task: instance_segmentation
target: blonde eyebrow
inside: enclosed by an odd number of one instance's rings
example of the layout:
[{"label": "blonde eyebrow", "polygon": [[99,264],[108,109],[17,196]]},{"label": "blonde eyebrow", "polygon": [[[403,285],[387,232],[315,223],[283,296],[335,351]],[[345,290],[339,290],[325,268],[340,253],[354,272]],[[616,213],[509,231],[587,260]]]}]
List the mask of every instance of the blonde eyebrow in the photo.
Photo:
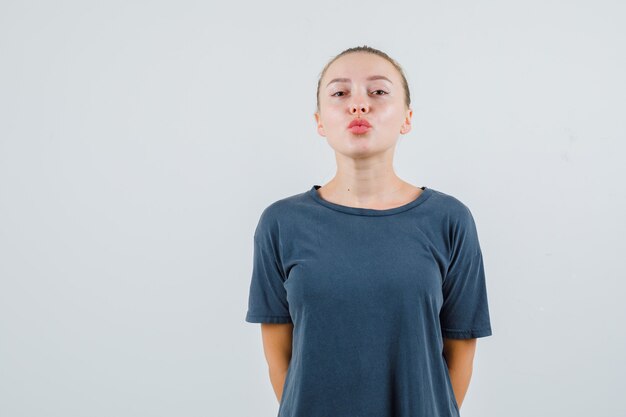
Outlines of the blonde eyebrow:
[{"label": "blonde eyebrow", "polygon": [[[374,75],[369,77],[365,80],[371,81],[369,80],[385,80],[392,84],[393,84],[391,80],[390,81],[387,77],[380,75]],[[340,82],[350,82],[352,81],[348,78],[335,78],[328,83],[326,87],[328,87],[331,83]]]}]

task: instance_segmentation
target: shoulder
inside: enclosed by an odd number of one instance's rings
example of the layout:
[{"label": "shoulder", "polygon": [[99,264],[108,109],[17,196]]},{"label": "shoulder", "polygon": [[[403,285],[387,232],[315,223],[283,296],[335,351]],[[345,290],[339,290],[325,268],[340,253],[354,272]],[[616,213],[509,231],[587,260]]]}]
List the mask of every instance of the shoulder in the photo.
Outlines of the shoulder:
[{"label": "shoulder", "polygon": [[460,199],[449,194],[439,191],[434,191],[433,195],[437,210],[441,211],[443,218],[445,234],[450,252],[451,256],[462,247],[466,251],[476,250],[480,253],[480,247],[477,226],[472,212],[466,203]]},{"label": "shoulder", "polygon": [[436,211],[442,215],[448,222],[448,224],[466,226],[474,223],[472,212],[467,204],[459,198],[448,193],[431,188],[432,194],[431,199],[431,203]]},{"label": "shoulder", "polygon": [[451,214],[465,214],[466,212],[470,212],[468,205],[463,201],[455,196],[445,192],[431,188],[433,202],[441,209]]},{"label": "shoulder", "polygon": [[297,213],[299,212],[299,208],[303,207],[309,203],[309,198],[306,192],[290,195],[271,202],[269,205],[265,206],[261,212],[255,234],[262,233],[260,232],[273,234],[278,233],[280,226],[293,217]]}]

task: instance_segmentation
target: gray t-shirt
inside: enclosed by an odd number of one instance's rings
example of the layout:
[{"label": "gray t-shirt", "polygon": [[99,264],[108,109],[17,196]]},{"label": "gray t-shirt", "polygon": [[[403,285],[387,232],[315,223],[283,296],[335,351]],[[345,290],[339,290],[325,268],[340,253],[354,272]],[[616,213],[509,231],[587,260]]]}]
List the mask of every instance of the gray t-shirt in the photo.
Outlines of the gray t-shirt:
[{"label": "gray t-shirt", "polygon": [[246,321],[252,323],[294,323],[292,352],[278,413],[278,417],[459,417],[459,412],[443,351],[443,337],[461,339],[491,336],[491,329],[483,261],[476,226],[469,208],[456,198],[426,186],[415,200],[399,207],[381,210],[344,206],[323,200],[317,191],[320,186],[315,184],[308,191],[275,201],[262,212],[254,236],[253,268]]}]

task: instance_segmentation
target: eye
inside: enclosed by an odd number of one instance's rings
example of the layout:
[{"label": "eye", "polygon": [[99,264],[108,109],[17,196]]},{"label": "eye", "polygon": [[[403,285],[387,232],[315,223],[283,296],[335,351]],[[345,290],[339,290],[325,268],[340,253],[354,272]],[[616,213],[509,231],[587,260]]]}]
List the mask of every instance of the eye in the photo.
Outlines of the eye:
[{"label": "eye", "polygon": [[[379,90],[374,90],[373,93],[377,93],[379,92],[383,94],[374,94],[377,95],[385,95],[389,94],[389,93],[381,89],[377,89]],[[332,94],[331,93],[331,97],[340,97],[336,95],[339,94],[345,95],[346,94],[342,91],[339,91]]]}]

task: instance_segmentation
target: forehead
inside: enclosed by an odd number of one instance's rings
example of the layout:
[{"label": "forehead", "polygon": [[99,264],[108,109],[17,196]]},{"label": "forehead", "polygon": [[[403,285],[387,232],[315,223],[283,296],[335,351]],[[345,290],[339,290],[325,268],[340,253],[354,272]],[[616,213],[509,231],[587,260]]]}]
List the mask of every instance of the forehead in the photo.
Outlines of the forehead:
[{"label": "forehead", "polygon": [[338,78],[347,78],[354,81],[364,81],[369,77],[375,75],[380,75],[386,77],[394,84],[399,83],[399,75],[395,67],[387,60],[377,55],[369,53],[350,53],[339,58],[328,67],[323,80],[322,80],[324,88],[329,81]]}]

